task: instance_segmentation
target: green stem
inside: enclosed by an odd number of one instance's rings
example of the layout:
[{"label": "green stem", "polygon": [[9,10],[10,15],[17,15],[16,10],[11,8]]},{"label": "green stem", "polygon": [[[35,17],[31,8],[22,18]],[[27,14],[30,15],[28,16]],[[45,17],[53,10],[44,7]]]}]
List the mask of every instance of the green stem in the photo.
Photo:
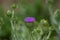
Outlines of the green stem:
[{"label": "green stem", "polygon": [[12,14],[10,22],[11,22],[11,26],[12,30],[11,32],[12,34],[11,38],[12,36],[12,40],[17,40],[14,27],[15,26],[14,23],[13,18],[14,20],[14,10],[12,10]]},{"label": "green stem", "polygon": [[49,31],[47,38],[47,40],[50,38],[51,34],[52,31]]}]

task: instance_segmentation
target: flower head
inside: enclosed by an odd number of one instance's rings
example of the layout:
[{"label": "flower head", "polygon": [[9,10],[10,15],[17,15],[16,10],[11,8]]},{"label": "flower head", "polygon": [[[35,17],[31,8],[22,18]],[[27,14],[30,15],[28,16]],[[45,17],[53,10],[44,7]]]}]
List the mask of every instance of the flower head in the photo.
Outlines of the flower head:
[{"label": "flower head", "polygon": [[27,17],[23,20],[26,22],[30,23],[35,21],[35,18],[33,17]]}]

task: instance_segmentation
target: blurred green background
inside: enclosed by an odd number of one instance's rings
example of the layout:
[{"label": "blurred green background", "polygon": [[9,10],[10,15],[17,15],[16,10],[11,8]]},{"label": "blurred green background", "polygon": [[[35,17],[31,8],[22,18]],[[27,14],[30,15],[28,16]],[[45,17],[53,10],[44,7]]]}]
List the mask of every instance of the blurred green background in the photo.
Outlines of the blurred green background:
[{"label": "blurred green background", "polygon": [[[56,30],[55,31],[57,30],[57,35],[60,35],[59,32],[60,32],[60,30],[58,28],[60,27],[60,15],[59,12],[60,10],[59,9],[60,9],[60,5],[59,4],[60,4],[60,0],[0,0],[0,40],[11,40],[11,31],[12,31],[10,20],[12,13],[11,13],[13,10],[13,9],[15,14],[14,15],[15,17],[14,17],[14,21],[16,21],[16,24],[21,21],[21,22],[24,22],[24,19],[25,17],[33,17],[36,18],[36,22],[39,23],[41,19],[44,19],[47,20],[50,27],[52,25],[56,26]],[[56,10],[59,10],[59,11],[57,11],[57,13],[56,13]],[[55,40],[55,39],[51,39],[51,40]],[[55,34],[55,33],[52,33]],[[58,36],[60,38],[59,36]],[[17,27],[18,28],[18,27]],[[58,30],[57,29],[58,29]]]}]

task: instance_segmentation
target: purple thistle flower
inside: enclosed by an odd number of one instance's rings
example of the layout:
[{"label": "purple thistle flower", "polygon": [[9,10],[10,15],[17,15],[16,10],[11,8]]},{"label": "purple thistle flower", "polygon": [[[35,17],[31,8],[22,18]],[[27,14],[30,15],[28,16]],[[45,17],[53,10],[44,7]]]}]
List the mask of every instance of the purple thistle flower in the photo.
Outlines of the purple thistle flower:
[{"label": "purple thistle flower", "polygon": [[33,17],[27,17],[23,20],[26,22],[30,23],[35,21],[35,18]]}]

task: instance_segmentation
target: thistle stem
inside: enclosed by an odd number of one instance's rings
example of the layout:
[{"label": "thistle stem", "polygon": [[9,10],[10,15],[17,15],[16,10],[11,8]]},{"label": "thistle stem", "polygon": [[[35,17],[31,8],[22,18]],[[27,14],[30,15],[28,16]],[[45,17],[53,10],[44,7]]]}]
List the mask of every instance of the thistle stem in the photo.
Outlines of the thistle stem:
[{"label": "thistle stem", "polygon": [[50,38],[51,34],[52,31],[49,31],[47,38],[47,40]]},{"label": "thistle stem", "polygon": [[11,30],[12,36],[10,37],[13,37],[12,40],[17,40],[17,35],[15,33],[14,25],[15,27],[14,23],[13,18],[14,20],[14,10],[12,10],[12,14],[10,22],[11,22],[11,24],[12,32]]}]

